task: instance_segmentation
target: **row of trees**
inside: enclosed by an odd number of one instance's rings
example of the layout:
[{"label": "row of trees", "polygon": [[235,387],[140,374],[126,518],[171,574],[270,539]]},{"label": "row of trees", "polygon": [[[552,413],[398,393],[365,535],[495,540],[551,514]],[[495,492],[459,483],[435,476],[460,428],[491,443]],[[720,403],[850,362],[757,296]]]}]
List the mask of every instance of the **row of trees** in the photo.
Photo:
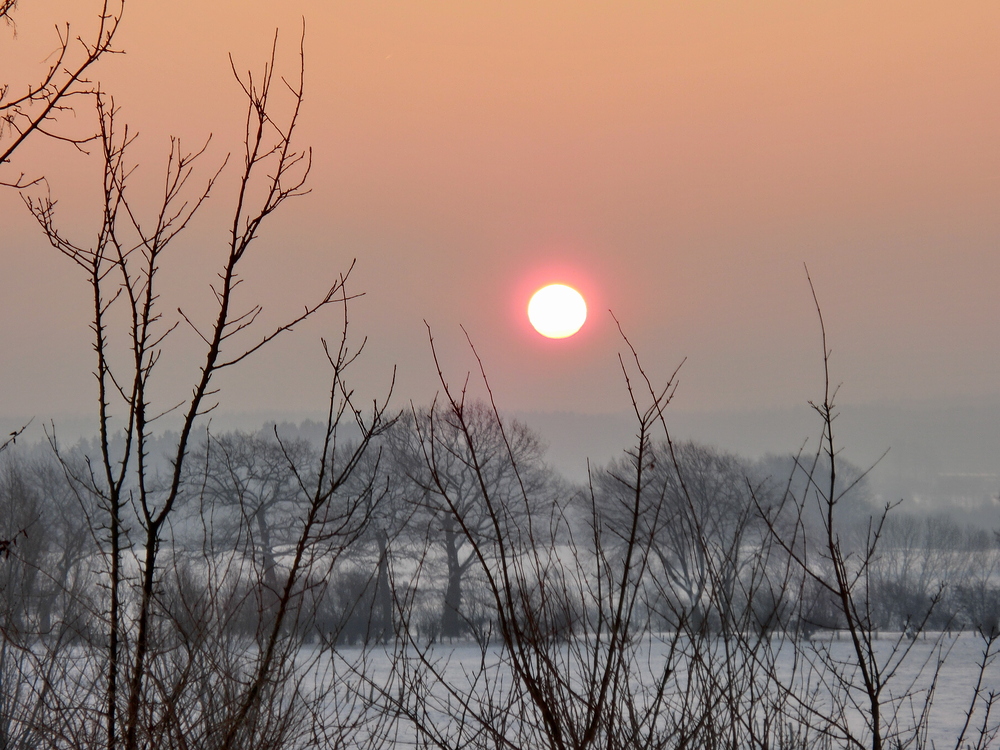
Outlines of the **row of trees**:
[{"label": "row of trees", "polygon": [[[330,570],[328,587],[314,623],[315,636],[357,642],[393,640],[405,623],[426,639],[480,636],[496,625],[474,549],[496,533],[457,423],[427,409],[403,416],[381,435],[363,460],[363,470],[348,483],[354,502],[363,504],[364,526]],[[773,457],[754,463],[697,443],[650,443],[637,531],[648,540],[650,558],[643,585],[656,593],[643,603],[642,628],[658,631],[677,629],[680,613],[713,632],[751,612],[754,628],[796,630],[804,634],[844,627],[834,605],[813,586],[792,593],[754,586],[753,577],[786,561],[768,541],[773,528],[787,529],[785,519],[775,513],[782,488],[776,478],[796,475],[795,457]],[[171,536],[171,561],[185,570],[176,597],[211,587],[205,557],[241,560],[227,585],[242,590],[264,587],[231,623],[234,633],[252,634],[279,595],[279,578],[294,553],[301,515],[311,500],[301,483],[314,483],[318,448],[302,438],[283,438],[276,430],[203,436],[190,456]],[[13,539],[4,568],[5,630],[40,637],[53,632],[53,620],[89,634],[101,630],[82,594],[94,568],[89,522],[99,511],[77,494],[48,444],[9,452],[0,486],[4,538]],[[936,630],[997,630],[1000,613],[1000,554],[992,531],[961,526],[946,516],[919,517],[895,514],[882,524],[878,556],[872,558],[870,612],[874,628],[904,632],[923,623]],[[474,402],[464,413],[481,459],[485,490],[503,506],[505,538],[528,532],[534,547],[566,549],[587,533],[589,491],[566,482],[545,466],[540,439],[517,420],[495,420],[484,402]],[[628,538],[628,474],[632,458],[626,455],[595,472],[593,493],[602,547],[611,550]],[[840,524],[861,539],[874,511],[860,484],[846,501]],[[403,621],[396,613],[396,580],[417,573],[408,593],[420,610]],[[93,458],[83,444],[63,457],[78,476]],[[803,539],[813,542],[822,535],[821,519],[804,517]],[[502,460],[505,434],[517,461]],[[426,465],[432,452],[442,488]],[[574,619],[567,612],[563,637],[571,635]],[[522,486],[531,498],[530,508],[518,499]]]},{"label": "row of trees", "polygon": [[[803,459],[769,459],[757,466],[704,446],[653,439],[595,472],[591,489],[571,487],[544,469],[537,439],[520,423],[500,419],[481,401],[447,411],[430,409],[402,415],[377,437],[333,496],[304,548],[302,532],[316,505],[320,448],[275,432],[206,435],[192,452],[153,598],[156,637],[150,647],[157,682],[170,680],[170,695],[149,694],[155,704],[188,696],[188,710],[201,713],[206,692],[243,679],[272,639],[280,659],[267,669],[282,694],[261,696],[269,721],[252,736],[292,745],[303,737],[271,736],[281,727],[341,726],[340,722],[392,716],[443,744],[488,731],[525,744],[524,727],[494,724],[496,712],[526,696],[488,691],[475,681],[458,689],[462,710],[441,697],[457,689],[434,641],[459,634],[532,684],[560,706],[572,704],[576,690],[565,677],[607,668],[629,683],[615,699],[617,712],[637,701],[656,702],[646,691],[661,680],[660,727],[640,721],[627,730],[635,735],[740,746],[776,741],[802,747],[831,729],[832,715],[804,687],[811,675],[842,680],[827,699],[843,712],[858,700],[859,678],[820,646],[801,639],[819,628],[853,629],[873,650],[880,637],[892,653],[871,665],[873,677],[907,654],[911,638],[936,627],[977,627],[991,656],[998,602],[993,535],[939,519],[873,515],[853,474],[839,510],[837,550],[856,559],[847,570],[863,584],[848,611],[837,597],[814,493],[793,501],[764,469],[792,466],[786,486],[802,485]],[[73,490],[73,479],[88,462],[85,452],[62,452],[61,462],[40,446],[9,455],[1,495],[10,525],[27,531],[3,566],[5,684],[24,687],[75,652],[81,672],[100,668],[107,602],[93,521],[101,509]],[[302,677],[338,661],[356,682],[345,710],[342,674],[305,696],[298,691]],[[872,681],[887,734],[898,738],[919,728],[898,721],[899,695]],[[140,558],[125,555],[123,608],[141,607]],[[806,661],[797,674],[783,673],[780,652],[791,645]],[[650,636],[669,651],[665,663],[651,667],[642,648]],[[171,731],[199,736],[209,746],[220,729],[180,724]],[[366,744],[386,742],[391,726],[375,721]],[[618,629],[617,657],[596,646]],[[46,690],[82,689],[62,674]],[[779,689],[786,692],[779,702],[761,702],[761,694]],[[471,707],[494,718],[467,724]],[[497,665],[484,663],[482,679],[496,680]],[[126,538],[142,517],[126,514]],[[575,722],[594,720],[578,705]],[[371,653],[391,662],[372,667]],[[446,719],[426,724],[428,711]]]}]

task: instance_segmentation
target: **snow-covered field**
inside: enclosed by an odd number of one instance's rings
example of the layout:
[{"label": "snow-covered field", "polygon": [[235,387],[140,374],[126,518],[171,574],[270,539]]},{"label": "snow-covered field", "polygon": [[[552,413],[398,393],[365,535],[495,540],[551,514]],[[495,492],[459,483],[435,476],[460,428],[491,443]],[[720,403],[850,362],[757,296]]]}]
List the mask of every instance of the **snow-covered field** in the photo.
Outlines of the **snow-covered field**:
[{"label": "snow-covered field", "polygon": [[[923,747],[939,750],[955,747],[973,701],[985,644],[978,634],[928,634],[910,642],[896,633],[883,633],[875,644],[877,660],[882,670],[893,670],[883,697],[898,698],[897,723],[899,729],[906,730],[914,724],[930,691],[929,719]],[[485,653],[474,643],[435,646],[429,654],[440,669],[440,681],[429,689],[444,699],[445,683],[460,690],[472,684],[482,693],[485,679],[502,692],[511,685],[511,676],[501,662],[499,646],[490,647]],[[393,656],[385,651],[347,648],[338,651],[342,665],[335,669],[343,686],[364,689],[364,683],[383,685],[392,683]],[[844,666],[853,663],[850,643],[845,634],[827,634],[801,646],[799,654],[818,664],[821,656],[830,657]],[[960,750],[977,747],[984,716],[984,702],[990,691],[1000,693],[1000,664],[991,659],[985,671],[979,700]],[[666,662],[666,643],[654,636],[645,641],[640,659],[647,667],[646,675],[655,675]],[[778,651],[776,668],[786,675],[791,673],[793,661],[791,643],[787,641]],[[396,745],[404,747],[414,742],[414,729],[402,719],[396,730]],[[343,664],[363,662],[364,679],[344,668]],[[432,709],[425,717],[444,723],[449,719],[442,712]],[[896,645],[909,648],[906,658],[901,661],[892,652]],[[820,685],[821,666],[810,674],[811,684]],[[989,730],[993,733],[1000,718],[1000,711],[989,719]],[[862,717],[848,713],[852,725],[861,727]],[[800,680],[806,674],[800,657],[797,668]],[[820,689],[817,701],[830,705]],[[999,747],[997,741],[981,747]]]},{"label": "snow-covered field", "polygon": [[[979,686],[980,698],[976,700],[976,689],[986,644],[979,634],[966,632],[951,634],[927,633],[911,642],[897,633],[882,633],[875,643],[876,662],[887,677],[887,697],[901,698],[897,714],[899,729],[911,727],[929,699],[929,718],[926,724],[926,747],[942,750],[955,747],[967,718],[970,722],[961,746],[976,748],[982,729],[993,735],[1000,720],[1000,712],[992,714],[984,728],[986,697],[992,692],[1000,694],[1000,667],[995,658],[996,648],[994,644]],[[833,659],[846,664],[853,663],[853,653],[845,632],[836,637],[815,639],[804,653],[826,651]],[[974,700],[976,704],[971,718],[967,715]],[[899,649],[909,647],[904,659]],[[861,717],[853,717],[855,724]]]},{"label": "snow-covered field", "polygon": [[[340,647],[330,652],[314,644],[302,646],[293,662],[301,679],[295,682],[305,700],[316,699],[314,716],[333,728],[350,726],[349,744],[354,747],[370,747],[367,735],[391,739],[392,746],[403,748],[417,745],[417,731],[411,719],[387,706],[396,700],[419,712],[419,719],[445,736],[454,735],[454,718],[461,710],[454,695],[474,696],[471,702],[492,701],[492,708],[504,706],[510,691],[518,689],[498,644],[483,648],[472,642],[434,645],[423,652],[424,661],[416,658],[417,650],[388,647]],[[931,750],[1000,747],[1000,742],[991,741],[1000,720],[1000,710],[985,723],[990,743],[979,744],[990,693],[1000,694],[1000,665],[995,658],[987,658],[978,699],[976,693],[986,641],[975,633],[928,634],[911,641],[897,633],[882,633],[874,644],[876,662],[886,682],[884,692],[886,735],[898,728],[901,738],[913,737],[912,729],[929,699],[929,715],[918,743],[903,747]],[[862,707],[866,704],[847,633],[825,633],[805,643],[773,637],[774,675],[822,710],[850,704],[830,670],[830,664],[851,682],[850,692]],[[668,667],[669,637],[650,634],[634,645],[633,686],[646,681],[651,685]],[[60,659],[62,680],[84,691],[95,683],[86,675],[96,667],[87,649],[73,648]],[[683,689],[689,662],[675,653],[663,712],[676,711],[683,701],[670,694]],[[842,713],[863,738],[865,718],[858,710],[847,707]],[[529,715],[502,718],[515,735],[518,721],[532,721]],[[718,650],[705,663],[713,670],[723,669]],[[957,744],[973,702],[976,707],[961,745]],[[749,715],[757,705],[743,695],[740,709]],[[673,717],[662,714],[656,728],[674,726]],[[257,650],[250,646],[244,655],[252,663]],[[787,716],[791,725],[796,704],[792,699]]]}]

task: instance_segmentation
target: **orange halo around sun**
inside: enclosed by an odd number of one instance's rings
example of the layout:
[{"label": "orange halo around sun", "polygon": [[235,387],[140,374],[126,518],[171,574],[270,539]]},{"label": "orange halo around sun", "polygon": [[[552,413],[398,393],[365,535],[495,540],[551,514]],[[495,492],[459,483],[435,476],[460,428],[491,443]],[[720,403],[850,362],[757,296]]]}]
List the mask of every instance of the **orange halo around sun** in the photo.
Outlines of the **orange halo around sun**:
[{"label": "orange halo around sun", "polygon": [[564,284],[550,284],[536,291],[529,301],[527,312],[529,320],[534,328],[541,334],[549,338],[566,338],[578,332],[585,322],[587,315],[586,303],[582,295],[576,290]]}]

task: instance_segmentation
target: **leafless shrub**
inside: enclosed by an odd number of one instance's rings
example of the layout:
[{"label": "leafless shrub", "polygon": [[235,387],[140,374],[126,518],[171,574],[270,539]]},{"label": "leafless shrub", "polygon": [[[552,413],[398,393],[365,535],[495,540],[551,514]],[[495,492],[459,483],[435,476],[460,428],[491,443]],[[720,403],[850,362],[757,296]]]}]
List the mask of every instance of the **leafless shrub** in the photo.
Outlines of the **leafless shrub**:
[{"label": "leafless shrub", "polygon": [[[726,492],[744,492],[738,513],[728,513],[740,530],[735,540],[694,514],[685,529],[688,558],[699,565],[698,596],[682,592],[664,575],[657,544],[682,507],[691,511],[696,501],[685,479],[686,470],[666,430],[662,414],[673,393],[673,378],[664,388],[654,389],[633,354],[632,371],[621,361],[635,410],[638,442],[607,476],[595,479],[583,502],[571,493],[547,503],[537,487],[522,479],[515,443],[494,404],[486,413],[466,400],[465,390],[452,391],[441,370],[442,404],[419,423],[426,490],[435,494],[462,536],[491,600],[493,644],[481,638],[479,664],[455,664],[447,651],[408,635],[395,655],[393,683],[377,686],[384,711],[401,714],[421,740],[439,746],[574,747],[805,747],[820,734],[791,717],[786,694],[775,689],[774,649],[766,636],[791,576],[791,564],[750,573],[742,554],[745,543],[768,544],[768,537],[738,519],[756,512],[743,475]],[[467,523],[462,487],[452,480],[452,464],[464,467],[486,524]],[[497,491],[485,469],[505,461],[514,492]],[[488,418],[500,441],[483,442],[482,419]],[[672,481],[656,480],[657,458],[667,463]],[[649,632],[655,612],[670,631]],[[714,612],[720,626],[707,629],[705,611]],[[600,496],[597,486],[614,487],[614,500]],[[706,477],[692,471],[692,484]],[[703,503],[710,503],[712,492],[706,489]],[[641,389],[632,387],[637,372]],[[771,598],[764,608],[764,590]]]},{"label": "leafless shrub", "polygon": [[[348,270],[319,299],[277,327],[259,332],[260,305],[245,302],[240,271],[265,221],[288,200],[304,193],[311,155],[294,147],[293,138],[302,100],[302,82],[275,78],[274,51],[262,76],[236,76],[248,100],[245,147],[222,268],[213,289],[217,309],[205,324],[180,311],[172,322],[157,285],[158,273],[171,256],[172,243],[208,198],[220,169],[195,188],[195,170],[206,150],[186,151],[176,139],[171,145],[161,202],[147,219],[128,186],[135,167],[127,160],[134,135],[120,124],[120,112],[110,98],[98,93],[99,142],[104,163],[104,220],[93,243],[76,241],[59,229],[55,199],[45,194],[25,200],[51,244],[84,271],[91,294],[100,433],[94,452],[79,459],[49,434],[62,482],[84,521],[85,560],[98,588],[87,610],[88,640],[75,648],[63,634],[40,642],[38,632],[27,633],[26,614],[7,607],[11,622],[4,632],[3,654],[17,653],[18,690],[2,692],[7,734],[35,747],[303,747],[320,735],[333,742],[352,717],[351,703],[328,698],[339,685],[327,671],[328,649],[305,649],[328,578],[341,556],[366,534],[374,508],[366,458],[371,443],[391,421],[379,402],[364,414],[345,380],[359,352],[348,340]],[[340,340],[324,344],[330,369],[329,403],[322,443],[313,451],[276,433],[269,439],[211,435],[197,448],[198,421],[216,405],[215,375],[240,363],[303,320],[336,305],[343,314]],[[152,394],[164,341],[183,323],[203,345],[203,359],[184,404],[155,407]],[[182,419],[164,472],[151,455],[158,419],[175,410]],[[280,113],[279,93],[287,98],[287,111]],[[33,576],[41,564],[20,568]],[[72,591],[64,575],[58,587]]]}]

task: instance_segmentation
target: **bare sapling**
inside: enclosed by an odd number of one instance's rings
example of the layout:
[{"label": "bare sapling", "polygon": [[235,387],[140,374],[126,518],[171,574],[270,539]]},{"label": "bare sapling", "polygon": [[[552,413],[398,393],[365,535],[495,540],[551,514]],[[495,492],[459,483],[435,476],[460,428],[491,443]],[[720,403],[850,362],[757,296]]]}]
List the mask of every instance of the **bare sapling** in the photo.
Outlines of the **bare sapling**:
[{"label": "bare sapling", "polygon": [[[102,604],[94,614],[104,633],[101,658],[88,650],[95,687],[74,698],[86,710],[71,714],[81,725],[62,732],[112,749],[167,745],[184,747],[196,737],[213,746],[283,746],[302,728],[291,720],[304,711],[296,696],[290,633],[303,633],[296,620],[306,617],[312,589],[332,560],[363,532],[369,512],[358,497],[345,497],[345,486],[387,420],[381,401],[365,415],[346,382],[346,372],[359,354],[347,341],[349,269],[320,297],[279,325],[265,329],[258,320],[262,307],[249,300],[240,269],[256,250],[264,223],[289,200],[304,194],[312,156],[293,144],[303,97],[302,49],[297,79],[280,78],[275,69],[277,39],[261,75],[233,73],[247,98],[246,133],[220,271],[211,288],[216,309],[204,323],[178,309],[174,317],[160,291],[159,272],[173,256],[174,243],[215,189],[225,162],[195,186],[197,165],[205,158],[207,145],[191,152],[172,139],[159,206],[146,213],[129,185],[137,166],[128,160],[135,134],[123,124],[116,102],[102,92],[97,95],[100,146],[104,167],[102,221],[92,243],[77,242],[58,228],[56,202],[49,194],[24,199],[51,244],[84,272],[90,290],[99,433],[97,453],[78,463],[49,435],[66,475],[88,517],[98,559]],[[207,575],[233,569],[234,550],[203,547],[197,560],[184,549],[178,526],[204,489],[188,462],[197,451],[198,423],[218,405],[217,374],[239,366],[275,339],[334,304],[342,307],[342,337],[334,346],[324,345],[332,375],[325,435],[317,455],[307,462],[277,436],[277,468],[287,473],[299,501],[292,549],[265,565],[258,580],[212,579]],[[186,326],[202,349],[201,362],[182,403],[155,404],[164,340],[180,335],[179,326]],[[234,643],[207,655],[206,643],[218,648],[224,641],[205,629],[225,623],[235,610],[225,608],[248,586],[255,597],[265,586],[270,593],[254,660],[235,658],[247,649]],[[166,414],[178,414],[180,424],[164,471],[151,454],[155,430]],[[211,507],[201,499],[203,540],[213,542]],[[227,707],[220,715],[204,711],[208,706]],[[350,441],[342,430],[348,421],[355,436]]]},{"label": "bare sapling", "polygon": [[[806,638],[795,640],[796,658],[808,683],[824,684],[822,701],[804,701],[805,692],[782,680],[774,684],[787,693],[789,706],[798,724],[814,729],[845,747],[872,748],[927,747],[928,725],[940,668],[950,648],[943,634],[934,632],[931,644],[925,640],[930,624],[944,593],[943,583],[939,584],[918,609],[902,618],[894,631],[880,633],[878,580],[890,515],[896,504],[888,503],[878,512],[872,513],[859,531],[852,532],[842,507],[869,471],[843,473],[835,431],[837,388],[832,385],[826,328],[815,288],[807,270],[807,277],[819,322],[823,352],[824,387],[822,400],[810,403],[821,422],[822,432],[817,450],[807,457],[800,451],[792,471],[806,480],[798,494],[792,488],[794,478],[790,477],[782,500],[769,508],[755,499],[773,541],[798,569],[802,579],[797,616]],[[980,706],[986,717],[978,745],[987,737],[992,696],[982,694],[979,682],[969,705],[969,716]],[[808,639],[819,628],[832,628],[846,637],[846,652],[826,639]],[[979,669],[980,682],[993,647],[988,637]],[[805,518],[814,513],[820,520],[818,535],[810,534]],[[968,720],[956,747],[961,747],[972,720]]]},{"label": "bare sapling", "polygon": [[[652,540],[668,513],[646,491],[653,460],[653,440],[674,390],[676,373],[661,390],[644,380],[650,399],[642,406],[624,358],[620,359],[638,426],[637,444],[611,481],[619,486],[621,511],[613,523],[593,481],[579,500],[577,492],[548,503],[524,477],[508,425],[499,413],[482,364],[473,348],[488,397],[487,414],[502,440],[484,444],[474,422],[482,417],[481,409],[468,396],[468,385],[453,390],[438,364],[442,402],[416,423],[423,462],[434,491],[468,544],[491,602],[496,645],[481,642],[480,668],[458,672],[444,649],[410,639],[396,655],[395,682],[381,693],[385,709],[400,713],[427,742],[447,746],[481,737],[508,747],[659,747],[696,742],[706,736],[683,711],[674,711],[681,699],[673,691],[683,642],[679,629],[656,642],[662,653],[651,659],[649,642],[642,640],[652,602],[646,579],[653,561]],[[451,480],[455,461],[474,479],[472,489],[489,520],[488,531],[472,527],[461,487]],[[504,462],[518,480],[506,494],[489,481],[491,462]],[[641,378],[646,378],[632,349]]]}]

